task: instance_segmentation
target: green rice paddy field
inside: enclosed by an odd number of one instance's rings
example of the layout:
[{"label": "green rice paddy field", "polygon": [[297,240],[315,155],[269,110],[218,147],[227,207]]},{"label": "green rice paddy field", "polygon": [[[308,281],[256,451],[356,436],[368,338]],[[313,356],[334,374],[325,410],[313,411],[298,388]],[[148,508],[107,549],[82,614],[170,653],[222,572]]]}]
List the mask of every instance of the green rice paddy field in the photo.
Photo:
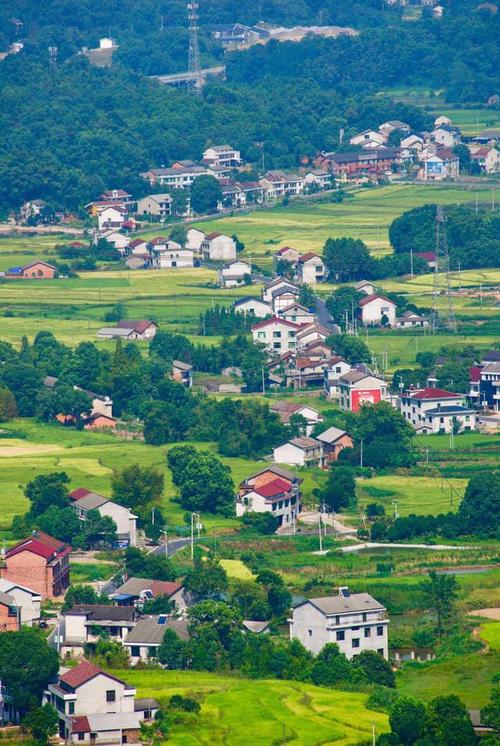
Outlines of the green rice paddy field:
[{"label": "green rice paddy field", "polygon": [[371,738],[373,724],[378,734],[389,730],[386,714],[366,710],[365,704],[367,695],[317,687],[293,681],[252,680],[202,672],[128,670],[113,672],[136,688],[138,697],[153,697],[166,706],[171,695],[194,696],[201,701],[201,711],[199,716],[189,720],[189,726],[174,726],[169,734],[169,742],[176,746],[215,746],[229,744],[233,746],[247,746],[252,743],[266,745],[290,742],[312,746],[351,746]]}]

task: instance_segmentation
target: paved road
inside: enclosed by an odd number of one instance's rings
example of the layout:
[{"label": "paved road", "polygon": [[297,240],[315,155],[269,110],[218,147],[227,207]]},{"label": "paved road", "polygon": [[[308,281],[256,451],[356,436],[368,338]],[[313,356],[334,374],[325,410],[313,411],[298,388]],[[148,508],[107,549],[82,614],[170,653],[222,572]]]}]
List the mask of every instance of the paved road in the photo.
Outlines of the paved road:
[{"label": "paved road", "polygon": [[332,331],[333,334],[340,333],[341,331],[339,327],[335,324],[332,316],[328,310],[327,310],[325,301],[322,298],[316,297],[316,314],[318,322],[319,323]]},{"label": "paved road", "polygon": [[[176,538],[168,541],[167,550],[167,556],[170,557],[185,547],[190,544],[190,538]],[[151,550],[150,554],[161,555],[165,556],[165,544],[163,543]]]},{"label": "paved road", "polygon": [[444,550],[448,551],[457,550],[461,551],[466,550],[478,549],[478,547],[470,546],[460,546],[439,544],[431,545],[423,544],[389,543],[380,543],[367,542],[359,544],[341,547],[341,552],[348,553],[357,552],[364,549],[369,549],[373,548],[377,549],[382,548],[396,549],[400,548],[411,549],[422,549],[439,551],[440,550]]}]

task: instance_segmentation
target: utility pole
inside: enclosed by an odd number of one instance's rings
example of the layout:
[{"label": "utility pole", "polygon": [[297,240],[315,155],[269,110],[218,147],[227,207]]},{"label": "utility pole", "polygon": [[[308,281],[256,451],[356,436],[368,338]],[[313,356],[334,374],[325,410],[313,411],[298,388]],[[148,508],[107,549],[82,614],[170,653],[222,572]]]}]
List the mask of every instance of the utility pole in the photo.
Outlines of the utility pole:
[{"label": "utility pole", "polygon": [[161,529],[160,532],[161,533],[165,535],[165,557],[168,558],[168,535],[166,527],[165,529]]},{"label": "utility pole", "polygon": [[266,390],[265,389],[265,379],[264,368],[262,365],[261,369],[262,379],[262,392],[265,397]]},{"label": "utility pole", "polygon": [[393,500],[392,503],[394,510],[394,518],[395,520],[399,518],[398,507],[398,502],[397,500]]},{"label": "utility pole", "polygon": [[319,551],[321,552],[323,551],[322,532],[322,516],[321,507],[323,506],[320,506],[320,512],[318,525],[319,543]]},{"label": "utility pole", "polygon": [[187,8],[189,24],[189,43],[188,66],[188,72],[195,74],[192,81],[188,82],[188,91],[201,95],[203,82],[201,71],[199,44],[198,34],[199,32],[198,20],[199,20],[198,14],[199,2],[187,2]]},{"label": "utility pole", "polygon": [[363,465],[363,439],[361,439],[360,442],[360,466],[362,469]]},{"label": "utility pole", "polygon": [[196,517],[197,537],[200,538],[200,517],[198,513],[191,512],[191,538],[190,536],[191,543],[191,559],[194,559],[194,535],[195,519]]},{"label": "utility pole", "polygon": [[153,505],[151,513],[151,523],[154,527],[155,523],[155,508]]},{"label": "utility pole", "polygon": [[454,433],[453,422],[451,423],[450,438],[450,449],[454,449],[455,446],[454,441]]},{"label": "utility pole", "polygon": [[414,275],[413,253],[413,248],[411,248],[410,251],[410,271],[411,279],[413,279]]}]

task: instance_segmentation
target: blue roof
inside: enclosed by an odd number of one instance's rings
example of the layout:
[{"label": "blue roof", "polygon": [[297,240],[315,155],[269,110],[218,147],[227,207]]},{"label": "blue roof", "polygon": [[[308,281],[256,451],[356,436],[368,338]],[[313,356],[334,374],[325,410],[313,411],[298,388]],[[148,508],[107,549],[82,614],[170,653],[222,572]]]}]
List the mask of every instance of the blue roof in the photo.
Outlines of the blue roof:
[{"label": "blue roof", "polygon": [[18,267],[9,268],[7,271],[7,272],[12,274],[17,273],[22,273],[23,269],[23,267],[21,266],[16,266]]}]

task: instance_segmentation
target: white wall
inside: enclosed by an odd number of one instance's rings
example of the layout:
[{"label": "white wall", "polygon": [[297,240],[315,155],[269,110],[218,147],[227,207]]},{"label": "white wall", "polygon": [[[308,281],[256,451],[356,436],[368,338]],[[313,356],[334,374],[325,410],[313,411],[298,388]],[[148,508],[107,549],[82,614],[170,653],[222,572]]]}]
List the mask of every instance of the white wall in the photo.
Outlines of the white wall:
[{"label": "white wall", "polygon": [[263,318],[267,316],[272,314],[272,308],[267,304],[257,299],[250,299],[243,304],[235,306],[235,312],[242,313],[246,314],[252,312],[256,318]]},{"label": "white wall", "polygon": [[277,463],[292,464],[301,466],[305,464],[305,454],[304,450],[290,443],[286,443],[280,446],[279,446],[273,450],[273,460]]},{"label": "white wall", "polygon": [[396,317],[396,309],[394,305],[382,299],[378,298],[360,308],[362,308],[362,321],[367,324],[374,323],[380,323],[381,318],[384,313],[388,317],[390,326],[394,326]]},{"label": "white wall", "polygon": [[[120,712],[134,712],[134,698],[135,690],[127,690],[131,694],[125,695],[124,685],[102,674],[100,674],[81,686],[77,690],[77,700],[75,704],[75,715],[95,714],[99,713]],[[115,690],[116,694],[116,702],[106,702],[106,690]]]}]

